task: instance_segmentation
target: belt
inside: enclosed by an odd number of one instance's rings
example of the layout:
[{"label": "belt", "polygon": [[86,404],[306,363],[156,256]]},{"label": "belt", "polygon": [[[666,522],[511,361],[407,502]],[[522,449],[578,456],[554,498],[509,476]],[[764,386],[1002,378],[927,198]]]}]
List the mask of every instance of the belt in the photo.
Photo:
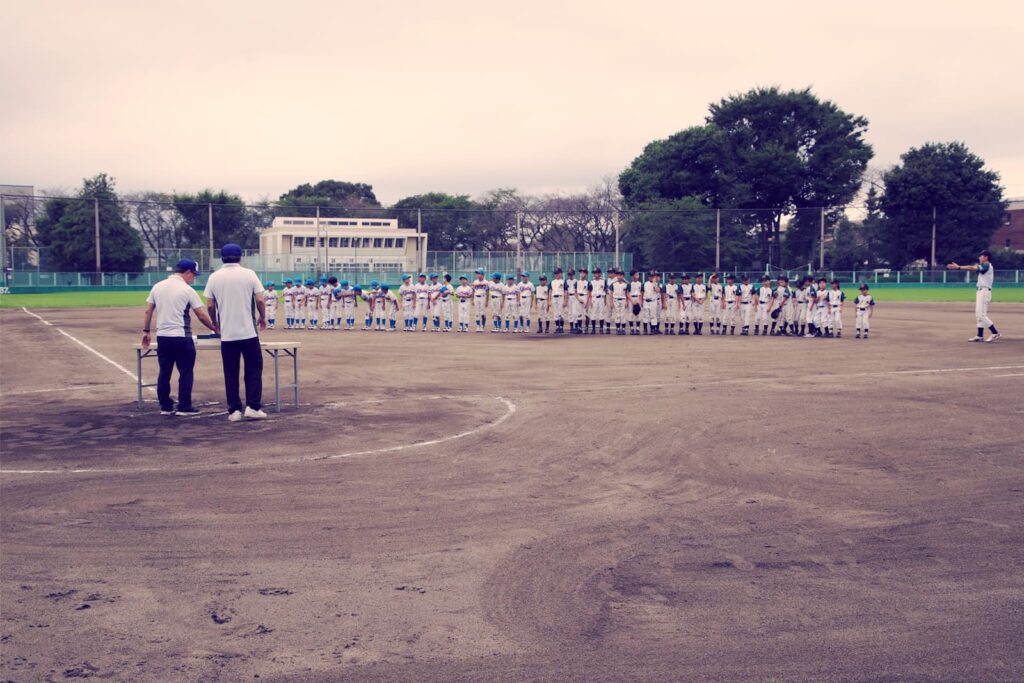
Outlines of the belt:
[{"label": "belt", "polygon": [[992,288],[991,287],[987,287],[981,286],[977,288],[979,291],[982,290],[986,290],[991,291]]},{"label": "belt", "polygon": [[627,298],[625,297],[615,297],[615,300],[622,301],[623,301]]},{"label": "belt", "polygon": [[716,301],[720,299],[720,297],[715,296],[717,297],[713,297],[713,301],[714,300]]},{"label": "belt", "polygon": [[644,301],[647,302],[652,302],[656,300],[652,298],[651,298],[645,298]]},{"label": "belt", "polygon": [[553,294],[552,296],[555,298],[560,298],[564,295],[560,294]]}]

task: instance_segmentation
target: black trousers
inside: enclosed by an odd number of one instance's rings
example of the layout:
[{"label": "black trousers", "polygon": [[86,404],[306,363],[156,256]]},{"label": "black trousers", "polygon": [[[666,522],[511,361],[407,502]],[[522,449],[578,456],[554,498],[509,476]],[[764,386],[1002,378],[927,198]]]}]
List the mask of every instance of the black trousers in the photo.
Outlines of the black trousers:
[{"label": "black trousers", "polygon": [[243,406],[239,394],[240,361],[244,358],[244,380],[247,406],[256,410],[261,409],[263,357],[259,337],[243,340],[221,342],[221,351],[224,375],[227,406],[229,413],[242,410]]},{"label": "black trousers", "polygon": [[176,365],[179,374],[178,391],[178,410],[192,409],[192,392],[194,376],[193,374],[196,357],[196,351],[192,337],[175,337],[157,336],[157,354],[159,369],[157,381],[157,395],[162,410],[169,411],[175,409],[170,394],[170,381],[173,369]]}]

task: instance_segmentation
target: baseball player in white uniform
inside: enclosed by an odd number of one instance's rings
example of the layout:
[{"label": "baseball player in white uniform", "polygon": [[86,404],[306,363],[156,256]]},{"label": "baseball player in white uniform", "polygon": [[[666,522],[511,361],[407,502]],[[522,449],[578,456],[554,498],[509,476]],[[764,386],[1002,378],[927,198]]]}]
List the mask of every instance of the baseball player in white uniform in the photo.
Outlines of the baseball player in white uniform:
[{"label": "baseball player in white uniform", "polygon": [[690,318],[692,311],[692,297],[693,287],[689,275],[684,273],[681,278],[681,282],[679,288],[679,318],[682,335],[690,335]]},{"label": "baseball player in white uniform", "polygon": [[530,280],[530,272],[520,272],[521,279],[517,286],[519,291],[519,315],[520,327],[523,333],[528,333],[532,327],[532,316],[534,295],[536,288]]},{"label": "baseball player in white uniform", "polygon": [[459,276],[459,284],[454,293],[458,303],[458,311],[459,333],[469,333],[469,322],[472,318],[473,292],[473,288],[468,285],[468,279],[465,275]]},{"label": "baseball player in white uniform", "polygon": [[676,327],[680,320],[679,301],[679,297],[680,289],[674,273],[670,273],[667,277],[667,282],[664,286],[665,313],[664,317],[665,323],[665,333],[668,335],[676,335]]},{"label": "baseball player in white uniform", "polygon": [[814,337],[816,330],[816,312],[817,290],[813,278],[809,276],[805,276],[804,280],[805,286],[803,287],[805,302],[804,323],[806,328],[801,327],[801,333],[805,338]]},{"label": "baseball player in white uniform", "polygon": [[355,330],[355,310],[357,307],[357,295],[354,289],[350,284],[348,280],[341,280],[336,295],[339,300],[338,316],[344,319],[346,330]]},{"label": "baseball player in white uniform", "polygon": [[723,318],[725,327],[729,327],[729,334],[735,336],[736,322],[739,313],[740,287],[736,284],[734,275],[731,274],[726,277],[726,284],[723,289],[723,295],[724,313]]},{"label": "baseball player in white uniform", "polygon": [[430,273],[429,278],[428,301],[427,306],[428,316],[432,319],[434,332],[439,332],[441,328],[441,320],[438,305],[440,290],[442,286],[437,273]]},{"label": "baseball player in white uniform", "polygon": [[[995,270],[990,261],[991,255],[988,250],[983,250],[979,256],[979,263],[975,265],[959,265],[954,262],[947,265],[949,269],[973,271],[977,272],[975,311],[977,326],[977,334],[967,341],[973,342],[993,342],[1002,337],[993,322],[988,316],[988,309],[991,301]],[[984,339],[984,333],[986,326],[991,333],[990,338]]]},{"label": "baseball player in white uniform", "polygon": [[505,289],[502,283],[502,275],[496,272],[492,274],[492,280],[489,286],[488,293],[490,301],[490,311],[492,319],[492,333],[497,333],[501,332],[501,327]]},{"label": "baseball player in white uniform", "polygon": [[551,290],[547,276],[543,274],[539,276],[539,282],[534,291],[534,297],[536,300],[536,318],[538,323],[538,327],[536,333],[550,333]]},{"label": "baseball player in white uniform", "polygon": [[587,309],[591,334],[605,334],[607,313],[606,309],[607,303],[607,282],[604,278],[602,271],[599,267],[595,267],[588,285],[589,293]]},{"label": "baseball player in white uniform", "polygon": [[265,289],[264,296],[267,324],[268,329],[274,329],[276,322],[276,315],[278,296],[274,282],[266,282],[264,285]]},{"label": "baseball player in white uniform", "polygon": [[639,272],[635,270],[631,270],[631,278],[627,288],[627,298],[629,329],[631,335],[640,335],[640,326],[643,313],[643,295],[644,283],[641,281]]},{"label": "baseball player in white uniform", "polygon": [[739,287],[740,297],[740,315],[742,327],[741,336],[748,336],[754,305],[754,301],[756,290],[749,277],[745,275]]},{"label": "baseball player in white uniform", "polygon": [[722,332],[722,322],[724,313],[723,304],[723,294],[724,288],[720,281],[720,277],[718,273],[713,273],[710,277],[708,296],[710,309],[710,324],[709,333],[712,335],[720,335]]},{"label": "baseball player in white uniform", "polygon": [[708,292],[703,280],[703,273],[697,273],[695,277],[695,281],[691,289],[692,294],[691,313],[690,318],[694,325],[694,335],[702,335],[705,313],[705,305]]},{"label": "baseball player in white uniform", "polygon": [[504,326],[504,332],[507,333],[511,330],[514,334],[519,332],[520,320],[519,312],[520,292],[514,275],[509,274],[506,279],[506,283],[503,288],[504,306],[503,304]]},{"label": "baseball player in white uniform", "polygon": [[770,312],[772,301],[773,290],[771,286],[771,281],[769,277],[765,276],[761,280],[761,285],[755,289],[753,327],[754,335],[757,336],[763,331],[764,336],[768,334],[768,324],[770,320]]},{"label": "baseball player in white uniform", "polygon": [[325,330],[329,329],[332,323],[331,299],[333,298],[333,287],[330,286],[326,276],[320,277],[320,284],[318,288],[318,305],[320,329]]},{"label": "baseball player in white uniform", "polygon": [[285,318],[285,329],[292,329],[294,314],[294,287],[291,279],[284,279],[284,286],[281,293],[283,301]]},{"label": "baseball player in white uniform", "polygon": [[417,278],[417,282],[414,286],[414,290],[416,295],[415,314],[415,319],[414,330],[421,320],[422,322],[422,332],[428,331],[428,316],[430,293],[430,285],[426,282],[426,274],[420,273]]},{"label": "baseball player in white uniform", "polygon": [[575,269],[571,268],[567,272],[566,287],[566,300],[567,314],[570,330],[570,334],[577,334],[577,327],[581,317],[579,310],[579,301],[577,297],[577,279]]},{"label": "baseball player in white uniform", "polygon": [[628,285],[624,278],[624,273],[615,268],[614,277],[610,286],[610,295],[611,299],[610,306],[616,331],[616,335],[626,335],[626,322],[628,317],[627,313],[628,299]]},{"label": "baseball player in white uniform", "polygon": [[815,330],[814,337],[831,336],[830,329],[831,325],[830,321],[829,298],[826,278],[820,278],[817,283],[817,287],[814,292],[815,307],[814,320]]},{"label": "baseball player in white uniform", "polygon": [[856,333],[855,338],[859,339],[863,337],[865,339],[869,338],[870,323],[870,319],[873,314],[873,309],[875,305],[875,301],[869,291],[869,286],[863,283],[860,287],[860,293],[855,299],[854,303],[856,310],[856,318],[855,327]]},{"label": "baseball player in white uniform", "polygon": [[488,298],[489,284],[485,278],[484,271],[481,267],[475,271],[475,279],[472,286],[474,293],[474,311],[476,323],[476,332],[483,332],[486,328],[486,318]]},{"label": "baseball player in white uniform", "polygon": [[565,313],[567,290],[566,281],[562,278],[563,270],[559,267],[554,270],[553,278],[550,285],[551,299],[551,314],[554,318],[556,326],[555,334],[564,334],[564,329]]},{"label": "baseball player in white uniform", "polygon": [[642,310],[643,330],[644,335],[650,334],[655,335],[659,334],[660,314],[663,302],[663,294],[659,280],[660,276],[656,273],[649,273],[647,282],[643,285],[643,306]]},{"label": "baseball player in white uniform", "polygon": [[412,283],[412,276],[409,274],[402,274],[402,283],[398,291],[404,324],[403,331],[408,332],[416,331],[416,292],[415,287]]},{"label": "baseball player in white uniform", "polygon": [[773,305],[770,313],[771,321],[771,334],[778,336],[788,336],[788,311],[790,304],[790,300],[792,293],[788,285],[788,279],[784,276],[780,276],[777,281],[777,285],[773,291]]},{"label": "baseball player in white uniform", "polygon": [[[845,293],[841,290],[839,279],[833,279],[831,288],[828,292],[831,328],[834,332],[835,338],[841,338],[842,334],[842,314],[843,304],[845,300]],[[828,331],[826,336],[833,336]]]}]

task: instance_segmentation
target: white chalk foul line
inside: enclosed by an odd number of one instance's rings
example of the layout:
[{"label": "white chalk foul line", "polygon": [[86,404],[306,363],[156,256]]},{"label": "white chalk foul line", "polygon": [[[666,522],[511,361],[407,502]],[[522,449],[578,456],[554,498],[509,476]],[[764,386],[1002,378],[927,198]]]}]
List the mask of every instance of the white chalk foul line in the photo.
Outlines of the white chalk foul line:
[{"label": "white chalk foul line", "polygon": [[411,443],[376,449],[349,452],[331,455],[260,461],[251,463],[234,463],[199,464],[174,467],[100,468],[46,469],[0,469],[0,475],[43,475],[66,474],[127,474],[181,472],[261,468],[333,460],[391,453],[405,450],[428,447],[465,438],[496,427],[508,420],[516,411],[516,403],[506,398],[498,396],[493,399],[505,406],[505,412],[496,419],[472,429],[437,439]]},{"label": "white chalk foul line", "polygon": [[[118,363],[59,327],[54,327],[58,332],[113,366],[128,376],[134,381],[138,382],[138,376],[127,369]],[[23,306],[22,309],[24,312],[38,319],[48,326],[53,326],[53,324]]]}]

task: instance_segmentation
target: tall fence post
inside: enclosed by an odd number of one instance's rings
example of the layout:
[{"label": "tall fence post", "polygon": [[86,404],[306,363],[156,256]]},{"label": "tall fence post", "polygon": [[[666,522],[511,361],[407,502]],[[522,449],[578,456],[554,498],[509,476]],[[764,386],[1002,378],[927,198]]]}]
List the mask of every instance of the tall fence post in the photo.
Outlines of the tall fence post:
[{"label": "tall fence post", "polygon": [[321,236],[320,207],[316,205],[315,210],[316,211],[315,218],[316,232],[317,236],[316,253],[317,264],[316,273],[317,279],[326,270],[320,266],[322,265],[326,266],[327,256],[327,240],[324,238],[324,259],[322,264],[320,260],[321,246],[320,247]]},{"label": "tall fence post", "polygon": [[715,267],[716,271],[720,270],[720,234],[721,224],[720,220],[721,216],[721,208],[716,209],[716,233],[715,256]]},{"label": "tall fence post", "polygon": [[618,210],[613,210],[613,220],[615,231],[615,264],[617,268],[621,268],[620,253],[620,225],[621,215]]},{"label": "tall fence post", "polygon": [[515,214],[516,222],[516,262],[515,269],[519,272],[523,271],[522,260],[522,235],[521,212],[517,209]]},{"label": "tall fence post", "polygon": [[823,271],[825,259],[824,256],[825,220],[825,207],[820,207],[820,224],[819,247],[819,271]]},{"label": "tall fence post", "polygon": [[98,198],[94,198],[94,226],[95,248],[95,273],[102,273],[101,260],[101,246],[100,229],[99,206]]},{"label": "tall fence post", "polygon": [[212,203],[208,203],[208,242],[209,252],[208,267],[212,269],[212,265],[214,258],[214,249],[213,226],[213,220]]},{"label": "tall fence post", "polygon": [[3,286],[8,286],[8,262],[6,250],[6,223],[4,210],[5,198],[0,194],[0,272],[2,272]]}]

